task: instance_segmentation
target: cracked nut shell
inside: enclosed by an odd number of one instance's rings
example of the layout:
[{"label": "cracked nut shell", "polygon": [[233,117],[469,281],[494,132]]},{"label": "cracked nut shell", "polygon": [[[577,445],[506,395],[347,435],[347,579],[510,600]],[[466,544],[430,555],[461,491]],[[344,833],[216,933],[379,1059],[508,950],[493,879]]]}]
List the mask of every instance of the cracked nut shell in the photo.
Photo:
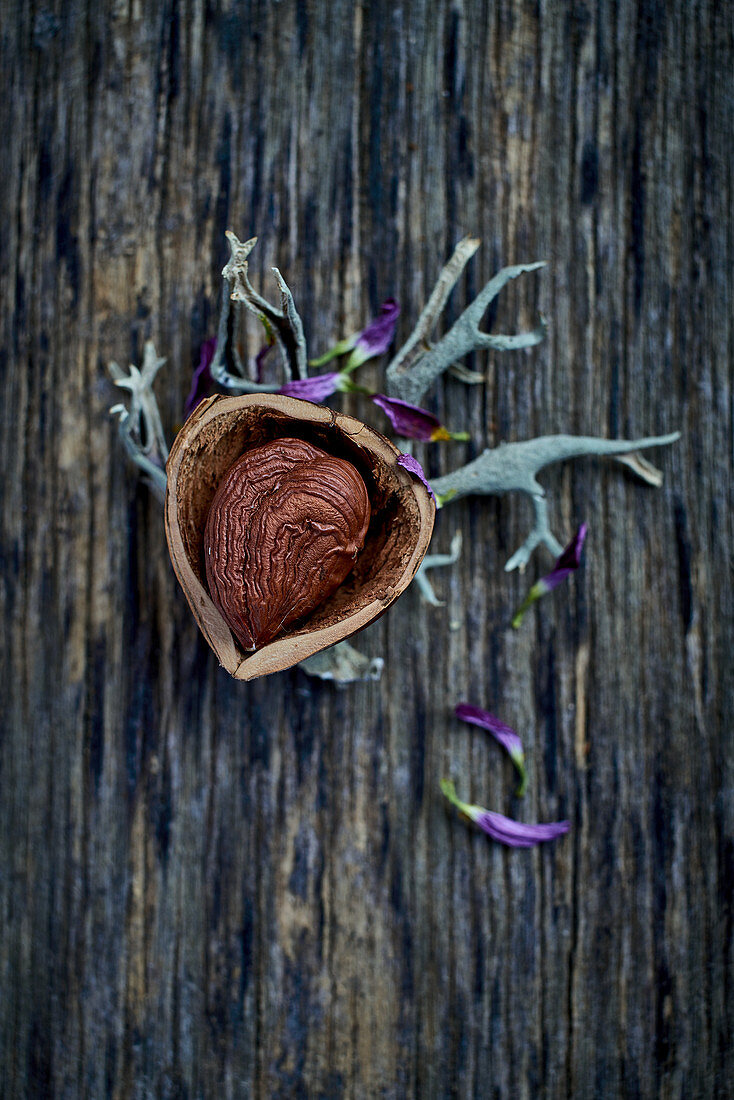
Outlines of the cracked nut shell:
[{"label": "cracked nut shell", "polygon": [[[407,588],[428,549],[436,508],[424,485],[397,463],[400,452],[387,438],[355,419],[319,405],[281,395],[256,395],[210,398],[199,405],[178,434],[167,462],[166,531],[172,564],[200,628],[221,663],[233,677],[247,680],[289,667],[351,635],[375,620]],[[233,503],[236,498],[256,512],[246,521]],[[284,477],[268,480],[268,469],[289,467]],[[267,503],[278,480],[280,498]],[[230,587],[220,581],[228,574]],[[228,540],[234,549],[223,552]]]}]

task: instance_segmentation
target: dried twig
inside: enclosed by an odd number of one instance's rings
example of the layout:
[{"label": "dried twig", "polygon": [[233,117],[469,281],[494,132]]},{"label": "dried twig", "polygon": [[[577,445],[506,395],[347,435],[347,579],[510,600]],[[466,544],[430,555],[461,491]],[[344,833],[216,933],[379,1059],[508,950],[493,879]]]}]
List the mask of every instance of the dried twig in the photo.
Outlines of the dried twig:
[{"label": "dried twig", "polygon": [[459,558],[462,546],[462,536],[461,531],[457,531],[451,541],[449,554],[443,554],[427,555],[423,560],[415,576],[414,580],[424,601],[435,607],[443,606],[445,602],[438,599],[431,583],[426,574],[429,570],[455,564]]},{"label": "dried twig", "polygon": [[668,445],[680,437],[679,431],[667,435],[629,441],[558,435],[542,437],[525,442],[506,444],[485,451],[474,461],[432,482],[432,487],[439,501],[445,504],[468,495],[500,495],[515,490],[531,496],[535,512],[535,523],[526,540],[506,564],[505,569],[524,568],[537,545],[544,544],[556,558],[563,548],[552,533],[548,524],[545,491],[536,479],[538,472],[551,464],[571,458],[589,455],[602,456],[616,456],[656,446]]},{"label": "dried twig", "polygon": [[300,662],[299,667],[308,674],[320,679],[334,682],[337,686],[341,687],[354,682],[380,680],[384,665],[383,657],[370,658],[356,650],[348,641],[343,641]]},{"label": "dried twig", "polygon": [[503,269],[492,278],[449,330],[434,347],[427,346],[427,339],[467,261],[477,249],[479,241],[466,237],[457,247],[449,262],[440,273],[438,281],[414,331],[387,368],[388,395],[418,405],[424,393],[446,370],[471,351],[481,349],[511,350],[537,345],[544,337],[545,325],[542,319],[537,327],[529,332],[515,335],[490,334],[481,331],[479,326],[486,309],[507,283],[525,272],[532,272],[546,265],[542,262],[511,266]]},{"label": "dried twig", "polygon": [[144,358],[142,370],[131,364],[128,375],[114,361],[109,364],[110,373],[117,387],[129,390],[131,395],[129,409],[123,404],[117,404],[110,409],[110,413],[118,417],[120,436],[130,457],[148,477],[152,488],[163,500],[166,484],[165,463],[168,456],[168,451],[158,406],[152,387],[157,373],[167,359],[158,357],[152,341],[147,341],[144,348]]},{"label": "dried twig", "polygon": [[259,393],[275,392],[280,388],[278,384],[260,383],[231,374],[226,367],[231,301],[243,303],[272,333],[279,350],[285,381],[307,378],[307,355],[302,323],[290,291],[278,268],[271,269],[280,289],[282,310],[273,306],[252,287],[248,273],[248,257],[257,242],[256,237],[242,243],[232,231],[227,231],[226,235],[230,246],[231,255],[222,272],[225,281],[215,355],[210,368],[211,377],[219,384],[233,393]]}]

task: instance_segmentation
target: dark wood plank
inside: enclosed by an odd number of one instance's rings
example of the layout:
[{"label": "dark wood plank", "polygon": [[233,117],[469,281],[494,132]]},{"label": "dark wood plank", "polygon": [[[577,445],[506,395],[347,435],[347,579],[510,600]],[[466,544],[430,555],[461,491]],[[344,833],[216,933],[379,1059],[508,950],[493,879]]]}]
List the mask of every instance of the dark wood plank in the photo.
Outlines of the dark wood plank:
[{"label": "dark wood plank", "polygon": [[[2,614],[0,1057],[7,1096],[724,1097],[732,1075],[732,357],[732,12],[711,0],[596,4],[319,2],[31,4],[1,2],[2,221],[0,227]],[[666,476],[656,492],[609,465],[587,461],[545,473],[556,533],[566,539],[581,518],[591,527],[584,569],[513,633],[507,624],[530,580],[501,571],[530,521],[525,500],[462,501],[441,513],[434,544],[442,551],[461,528],[465,547],[459,567],[435,578],[446,608],[426,608],[412,589],[358,644],[387,660],[382,682],[339,691],[296,670],[246,685],[229,680],[198,635],[168,563],[160,508],[127,465],[106,411],[116,398],[105,364],[140,360],[146,337],[170,360],[157,385],[167,431],[176,429],[201,340],[215,332],[227,227],[259,238],[252,279],[271,294],[274,262],[293,288],[313,354],[360,325],[390,293],[403,304],[399,336],[406,337],[450,249],[465,232],[484,241],[446,311],[449,321],[501,264],[546,258],[549,267],[506,288],[491,319],[497,330],[521,329],[545,313],[550,333],[540,348],[470,361],[490,374],[486,389],[447,380],[429,401],[449,425],[472,430],[472,443],[417,450],[434,476],[499,442],[557,431],[632,436],[682,429],[680,444],[651,456]],[[446,816],[437,782],[451,773],[463,795],[527,820],[571,819],[569,836],[539,851],[507,852]],[[460,700],[486,705],[517,727],[526,741],[531,781],[525,800],[514,799],[511,766],[484,736],[451,718]],[[371,406],[353,397],[343,406],[384,428]],[[379,387],[382,366],[369,365],[363,380]]]}]

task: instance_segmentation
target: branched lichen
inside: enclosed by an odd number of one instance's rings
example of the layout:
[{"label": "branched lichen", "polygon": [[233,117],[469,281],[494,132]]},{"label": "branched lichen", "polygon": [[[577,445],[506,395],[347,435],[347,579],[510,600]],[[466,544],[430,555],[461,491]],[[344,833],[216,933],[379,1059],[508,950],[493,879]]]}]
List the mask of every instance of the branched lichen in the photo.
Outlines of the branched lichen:
[{"label": "branched lichen", "polygon": [[[256,237],[242,243],[233,232],[227,231],[226,235],[230,246],[230,258],[222,272],[224,283],[217,339],[217,346],[210,370],[213,380],[231,393],[271,393],[280,390],[280,383],[263,383],[246,378],[238,359],[236,343],[228,338],[232,320],[232,302],[241,303],[261,322],[280,352],[283,382],[306,379],[307,375],[307,355],[302,323],[289,289],[278,268],[271,269],[281,294],[281,309],[276,308],[253,288],[248,275],[248,258],[257,241]],[[227,369],[227,350],[240,371],[236,376]]]},{"label": "branched lichen", "polygon": [[428,340],[451,291],[469,258],[474,254],[479,242],[471,238],[464,238],[443,270],[414,331],[387,368],[388,395],[418,405],[424,393],[446,370],[471,351],[482,349],[514,350],[538,344],[544,338],[545,328],[542,320],[534,330],[516,335],[491,334],[483,332],[479,326],[487,308],[507,283],[524,273],[538,270],[546,265],[542,262],[505,267],[493,277],[435,346],[429,346]]},{"label": "branched lichen", "polygon": [[375,681],[381,678],[385,660],[379,657],[370,658],[356,650],[348,641],[342,641],[300,662],[299,667],[310,675],[323,680],[332,682],[341,687],[354,682]]},{"label": "branched lichen", "polygon": [[[226,281],[222,294],[222,302],[217,337],[217,345],[210,369],[212,380],[233,394],[277,392],[278,384],[262,384],[246,378],[242,375],[234,375],[226,369],[226,352],[229,345],[229,329],[231,309],[231,297],[229,285]],[[236,341],[232,341],[232,346],[236,345]]]},{"label": "branched lichen", "polygon": [[439,600],[435,593],[427,574],[430,570],[455,564],[460,557],[462,545],[462,536],[461,531],[457,531],[451,540],[450,551],[446,554],[427,555],[423,560],[415,576],[414,580],[424,601],[435,607],[443,606],[443,601]]},{"label": "branched lichen", "polygon": [[[477,459],[450,473],[431,482],[439,502],[449,503],[468,495],[499,495],[514,491],[526,493],[533,502],[535,518],[534,526],[523,544],[507,562],[505,569],[524,568],[536,546],[545,545],[555,557],[563,549],[549,528],[545,491],[537,480],[538,472],[551,464],[579,456],[618,456],[657,446],[669,445],[680,437],[679,431],[667,435],[633,440],[607,440],[594,437],[579,437],[567,435],[553,435],[485,450]],[[632,467],[637,473],[637,464]]]},{"label": "branched lichen", "polygon": [[[667,435],[631,441],[555,435],[485,450],[476,460],[430,483],[439,501],[445,504],[467,495],[498,495],[517,490],[530,496],[534,510],[534,524],[525,541],[505,565],[506,570],[525,567],[533,551],[543,544],[557,557],[562,547],[550,529],[544,490],[537,480],[537,473],[546,466],[569,458],[587,455],[629,456],[626,463],[649,484],[659,484],[656,469],[633,453],[642,449],[671,443],[679,437],[679,432]],[[516,335],[489,334],[481,330],[480,323],[488,306],[507,283],[522,274],[538,270],[545,265],[541,262],[506,267],[491,279],[444,336],[432,347],[428,340],[452,289],[479,242],[472,238],[464,238],[442,272],[414,331],[387,368],[388,392],[392,397],[417,404],[425,392],[445,371],[452,369],[457,376],[473,383],[477,378],[461,369],[457,361],[472,351],[483,349],[516,350],[537,344],[543,339],[545,328],[543,320],[531,331]]]},{"label": "branched lichen", "polygon": [[165,496],[166,477],[165,463],[169,453],[163,430],[158,404],[152,388],[156,375],[167,359],[158,357],[152,341],[147,341],[144,348],[143,366],[141,370],[131,364],[127,376],[115,361],[109,363],[109,369],[115,385],[130,392],[130,407],[118,403],[110,409],[110,413],[118,417],[120,436],[128,454],[148,478],[152,488],[162,500]]}]

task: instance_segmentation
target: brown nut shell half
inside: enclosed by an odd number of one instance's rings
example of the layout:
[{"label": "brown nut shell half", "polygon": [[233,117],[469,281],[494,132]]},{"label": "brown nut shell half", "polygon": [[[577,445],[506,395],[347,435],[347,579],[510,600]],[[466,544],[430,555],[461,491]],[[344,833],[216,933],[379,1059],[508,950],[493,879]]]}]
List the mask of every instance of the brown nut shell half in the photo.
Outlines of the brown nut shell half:
[{"label": "brown nut shell half", "polygon": [[[285,669],[361,630],[377,618],[409,586],[428,548],[435,518],[435,504],[423,484],[398,464],[399,450],[383,435],[352,417],[306,401],[277,394],[232,397],[214,396],[198,405],[177,436],[168,458],[165,527],[172,564],[198,625],[222,665],[234,678],[248,680]],[[212,601],[207,588],[203,556],[203,535],[209,509],[219,484],[235,461],[248,449],[282,437],[300,438],[354,464],[364,480],[370,497],[371,519],[364,546],[350,574],[330,597],[306,618],[251,654],[244,651]]]}]

